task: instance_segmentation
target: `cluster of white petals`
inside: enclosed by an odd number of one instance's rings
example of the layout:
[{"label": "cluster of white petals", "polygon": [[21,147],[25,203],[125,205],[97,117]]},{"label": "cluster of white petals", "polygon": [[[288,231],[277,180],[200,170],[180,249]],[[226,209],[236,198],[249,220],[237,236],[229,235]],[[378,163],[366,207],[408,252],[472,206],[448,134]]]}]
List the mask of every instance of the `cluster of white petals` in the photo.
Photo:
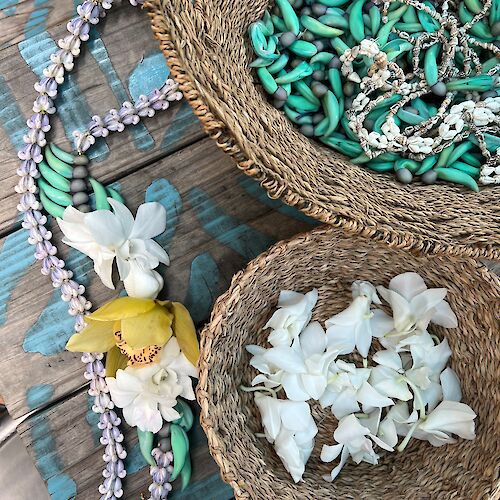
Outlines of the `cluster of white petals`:
[{"label": "cluster of white petals", "polygon": [[[246,346],[251,356],[250,364],[259,372],[252,382],[256,403],[261,413],[265,434],[295,482],[301,481],[318,429],[312,417],[308,401],[315,400],[324,408],[329,408],[339,422],[333,436],[335,444],[322,446],[321,461],[328,462],[339,460],[326,480],[333,481],[350,458],[356,465],[363,461],[372,464],[378,464],[377,447],[390,452],[403,451],[412,438],[428,441],[433,446],[455,443],[457,437],[473,440],[475,436],[474,411],[461,401],[462,395],[459,379],[448,363],[452,353],[447,339],[440,340],[428,331],[430,323],[451,329],[458,326],[457,318],[445,298],[448,290],[441,288],[428,288],[421,276],[412,271],[394,277],[387,288],[364,281],[355,281],[352,286],[353,299],[349,307],[325,321],[326,333],[319,321],[310,322],[318,294],[316,289],[304,294],[287,291],[281,291],[278,308],[264,328],[270,328],[268,348],[256,345]],[[358,352],[364,363],[338,358]],[[381,308],[380,296],[392,310],[391,316]],[[372,339],[376,339],[383,349],[372,349]]]},{"label": "cluster of white petals", "polygon": [[112,400],[115,405],[123,410],[123,415],[127,423],[133,427],[137,426],[141,431],[157,433],[163,425],[163,420],[171,422],[181,417],[175,409],[178,396],[193,401],[195,397],[190,376],[197,379],[197,368],[192,365],[181,351],[176,337],[171,337],[160,353],[158,362],[140,367],[129,367],[117,370],[115,377],[106,377],[106,383],[110,391]]},{"label": "cluster of white petals", "polygon": [[58,224],[64,235],[63,242],[90,257],[94,262],[94,269],[106,287],[114,289],[112,277],[113,262],[116,260],[119,275],[129,296],[137,298],[155,298],[163,287],[163,278],[154,269],[161,263],[168,265],[169,259],[166,252],[153,238],[164,232],[166,225],[166,209],[158,202],[145,203],[139,206],[135,219],[126,206],[111,198],[107,199],[113,210],[98,210],[88,213],[81,212],[71,206],[66,207],[62,219],[57,219]]}]

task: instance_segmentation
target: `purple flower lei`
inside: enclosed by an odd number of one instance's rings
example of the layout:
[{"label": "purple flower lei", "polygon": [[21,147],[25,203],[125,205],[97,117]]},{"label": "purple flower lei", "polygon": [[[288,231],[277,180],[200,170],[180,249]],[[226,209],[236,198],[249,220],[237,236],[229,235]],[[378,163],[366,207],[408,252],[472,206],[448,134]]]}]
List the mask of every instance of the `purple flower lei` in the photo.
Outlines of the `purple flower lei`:
[{"label": "purple flower lei", "polygon": [[[68,303],[68,313],[75,318],[75,332],[80,332],[85,326],[84,317],[93,305],[84,297],[85,287],[72,279],[73,273],[65,268],[65,262],[57,256],[57,249],[51,242],[52,232],[46,228],[47,218],[42,212],[42,205],[36,195],[38,191],[36,180],[39,176],[37,164],[43,160],[42,149],[46,144],[45,134],[50,130],[49,116],[56,112],[53,100],[57,97],[58,87],[64,80],[64,73],[73,69],[75,59],[80,53],[81,42],[88,41],[91,24],[96,25],[111,7],[113,0],[86,0],[76,8],[78,15],[67,23],[68,35],[58,41],[58,49],[50,58],[51,62],[43,72],[43,77],[33,86],[38,94],[33,105],[33,115],[27,120],[28,132],[23,138],[25,145],[17,152],[21,163],[16,172],[20,178],[14,190],[22,196],[17,208],[23,215],[22,227],[29,231],[28,242],[35,247],[35,258],[41,261],[41,273],[50,276],[53,286],[60,289],[62,300]],[[102,433],[100,441],[105,447],[103,458],[106,465],[102,473],[104,479],[99,488],[100,500],[115,500],[123,496],[122,479],[127,475],[123,461],[127,455],[122,443],[124,438],[119,428],[121,420],[117,415],[106,384],[102,353],[84,353],[81,358],[85,366],[84,376],[90,383],[88,394],[94,398],[93,411],[100,415],[98,426]],[[95,141],[95,137],[106,137],[110,131],[122,131],[126,125],[137,124],[142,117],[153,116],[156,111],[167,109],[170,101],[179,100],[182,96],[173,80],[168,80],[161,89],[155,89],[147,96],[140,96],[136,104],[125,102],[119,111],[112,109],[102,118],[94,115],[86,131],[74,133],[76,149],[81,153],[87,150]],[[149,489],[152,499],[164,499],[172,488],[168,481],[171,471],[171,454],[155,449],[152,454],[157,464],[150,471],[153,481]],[[144,0],[129,0],[133,6],[142,6]]]}]

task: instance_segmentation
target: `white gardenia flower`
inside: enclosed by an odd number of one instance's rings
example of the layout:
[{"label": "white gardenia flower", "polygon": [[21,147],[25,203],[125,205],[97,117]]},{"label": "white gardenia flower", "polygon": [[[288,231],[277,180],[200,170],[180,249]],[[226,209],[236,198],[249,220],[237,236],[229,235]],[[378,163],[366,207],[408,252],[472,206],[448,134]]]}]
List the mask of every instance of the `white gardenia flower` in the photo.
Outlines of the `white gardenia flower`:
[{"label": "white gardenia flower", "polygon": [[393,329],[393,320],[381,310],[371,310],[371,303],[380,304],[375,288],[369,282],[354,282],[353,287],[353,302],[343,311],[327,320],[325,324],[327,328],[328,348],[335,349],[341,354],[350,354],[356,348],[362,356],[366,358],[372,341],[372,337],[382,337]]},{"label": "white gardenia flower", "polygon": [[197,378],[197,369],[187,359],[180,349],[176,338],[172,337],[164,347],[159,357],[159,362],[141,367],[129,367],[117,370],[116,377],[107,377],[106,382],[109,388],[113,403],[118,407],[123,409],[123,415],[127,423],[132,427],[136,426],[143,431],[158,432],[162,426],[164,420],[168,422],[178,419],[180,415],[174,408],[179,396],[189,400],[194,400],[195,398],[190,377]]},{"label": "white gardenia flower", "polygon": [[362,461],[377,465],[379,456],[374,452],[372,441],[388,451],[395,451],[389,446],[372,433],[369,428],[361,424],[359,419],[352,413],[340,420],[337,428],[334,433],[334,438],[338,444],[331,446],[323,445],[320,458],[324,462],[330,462],[336,459],[340,454],[340,462],[331,472],[330,476],[323,476],[326,481],[332,481],[336,478],[347,461],[349,455],[357,465]]},{"label": "white gardenia flower", "polygon": [[359,412],[362,404],[364,412],[369,412],[375,408],[381,408],[393,405],[393,401],[389,398],[381,394],[371,386],[368,382],[371,370],[370,368],[358,368],[352,363],[347,363],[341,359],[330,365],[330,374],[325,392],[319,399],[320,404],[324,408],[331,406],[332,412],[337,419],[340,419],[351,413]]},{"label": "white gardenia flower", "polygon": [[377,286],[377,292],[391,305],[394,321],[394,328],[381,339],[381,343],[385,348],[399,350],[405,348],[405,341],[410,337],[426,332],[427,326],[431,322],[446,328],[455,328],[458,324],[456,316],[449,305],[444,299],[448,290],[441,288],[428,289],[421,276],[413,272],[406,272],[391,279],[388,289],[382,286]]},{"label": "white gardenia flower", "polygon": [[284,345],[290,346],[293,341],[310,321],[312,314],[312,310],[316,304],[318,296],[318,289],[314,289],[305,294],[298,293],[293,291],[281,291],[278,303],[278,308],[266,324],[263,329],[271,328],[272,330],[267,340],[274,346]]},{"label": "white gardenia flower", "polygon": [[295,482],[301,481],[305,466],[314,447],[314,438],[318,431],[316,424],[311,415],[310,406],[306,403],[278,399],[256,392],[255,397],[255,402],[261,414],[265,434],[268,441],[274,444],[276,452]]},{"label": "white gardenia flower", "polygon": [[310,399],[320,399],[326,389],[329,370],[330,365],[338,354],[336,350],[326,350],[327,337],[319,322],[309,324],[291,346],[281,345],[269,349],[259,348],[259,346],[248,346],[247,350],[254,355],[249,363],[261,372],[252,382],[252,386],[262,382],[268,387],[272,388],[281,385],[285,391],[288,398],[294,401],[306,401]]},{"label": "white gardenia flower", "polygon": [[160,263],[169,264],[169,258],[164,249],[152,239],[166,229],[166,212],[164,207],[157,202],[141,204],[138,208],[135,221],[127,207],[118,201],[108,198],[109,203],[114,210],[98,210],[88,213],[83,213],[70,206],[65,209],[63,219],[58,218],[57,221],[64,235],[63,242],[89,256],[94,262],[94,269],[106,287],[114,289],[112,278],[113,261],[116,259],[119,275],[129,296],[140,298],[155,298],[163,287],[163,278],[154,270]]}]

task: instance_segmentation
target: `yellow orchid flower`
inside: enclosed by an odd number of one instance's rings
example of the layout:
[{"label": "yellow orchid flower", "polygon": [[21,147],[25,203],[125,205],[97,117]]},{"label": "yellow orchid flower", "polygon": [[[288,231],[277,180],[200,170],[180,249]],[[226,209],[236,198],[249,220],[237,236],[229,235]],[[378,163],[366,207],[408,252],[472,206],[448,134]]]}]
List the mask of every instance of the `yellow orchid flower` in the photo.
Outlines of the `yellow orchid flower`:
[{"label": "yellow orchid flower", "polygon": [[[189,361],[196,366],[198,360],[199,350],[195,327],[187,309],[181,303],[128,297],[120,297],[109,302],[85,318],[86,326],[81,333],[74,334],[67,343],[66,349],[73,352],[108,352],[113,359],[113,366],[119,365],[123,363],[116,359],[118,353],[115,346],[128,358],[128,365],[148,364],[154,362],[156,357],[171,336],[175,335],[182,351]],[[106,376],[114,376],[110,372]]]}]

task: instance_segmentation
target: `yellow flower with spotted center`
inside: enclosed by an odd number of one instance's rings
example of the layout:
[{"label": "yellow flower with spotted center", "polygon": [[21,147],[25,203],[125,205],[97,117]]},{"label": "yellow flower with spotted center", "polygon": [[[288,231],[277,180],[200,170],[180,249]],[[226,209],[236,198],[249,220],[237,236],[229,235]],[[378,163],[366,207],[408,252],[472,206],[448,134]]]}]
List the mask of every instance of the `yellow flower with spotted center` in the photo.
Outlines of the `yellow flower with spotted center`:
[{"label": "yellow flower with spotted center", "polygon": [[128,297],[120,297],[107,303],[93,313],[85,317],[86,326],[81,333],[74,334],[70,339],[66,347],[71,352],[109,352],[116,356],[117,350],[115,346],[127,357],[130,365],[140,365],[152,363],[161,349],[173,335],[177,338],[179,346],[186,357],[192,364],[196,365],[198,360],[199,352],[198,342],[194,325],[188,311],[181,303]]}]

